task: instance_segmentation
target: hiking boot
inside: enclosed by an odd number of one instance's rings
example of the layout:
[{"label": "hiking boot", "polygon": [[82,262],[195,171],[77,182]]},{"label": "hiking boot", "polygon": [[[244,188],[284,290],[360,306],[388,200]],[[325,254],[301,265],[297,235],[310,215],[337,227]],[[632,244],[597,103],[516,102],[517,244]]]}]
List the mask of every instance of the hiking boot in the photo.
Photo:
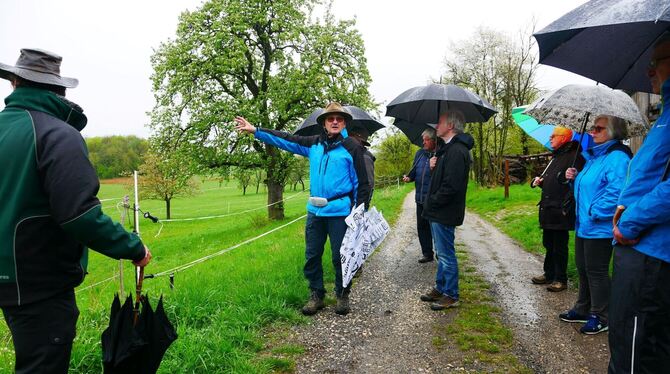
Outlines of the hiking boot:
[{"label": "hiking boot", "polygon": [[349,299],[349,294],[345,293],[338,297],[337,298],[337,302],[335,310],[335,313],[339,315],[346,315],[350,312]]},{"label": "hiking boot", "polygon": [[459,301],[445,295],[442,295],[439,299],[429,305],[432,310],[441,310],[450,308],[455,307],[460,305]]},{"label": "hiking boot", "polygon": [[586,323],[590,316],[582,315],[571,309],[565,312],[559,314],[559,319],[566,322],[573,323]]},{"label": "hiking boot", "polygon": [[547,287],[547,290],[551,292],[558,292],[563,291],[567,289],[567,284],[562,282],[554,281]]},{"label": "hiking boot", "polygon": [[426,263],[434,261],[433,257],[425,257],[425,256],[418,260],[418,263]]},{"label": "hiking boot", "polygon": [[535,284],[541,285],[544,284],[548,284],[552,282],[544,275],[540,275],[542,276],[536,276],[531,278],[532,283]]},{"label": "hiking boot", "polygon": [[585,325],[581,327],[580,332],[584,334],[590,335],[594,335],[604,331],[608,331],[608,324],[600,320],[598,316],[594,315],[590,315],[588,320]]},{"label": "hiking boot", "polygon": [[325,307],[324,300],[322,296],[321,298],[316,291],[312,291],[309,299],[307,303],[303,307],[301,312],[305,315],[313,315],[317,313],[317,312]]},{"label": "hiking boot", "polygon": [[420,297],[421,301],[428,302],[433,302],[438,300],[442,295],[442,294],[433,287],[426,293],[421,295]]}]

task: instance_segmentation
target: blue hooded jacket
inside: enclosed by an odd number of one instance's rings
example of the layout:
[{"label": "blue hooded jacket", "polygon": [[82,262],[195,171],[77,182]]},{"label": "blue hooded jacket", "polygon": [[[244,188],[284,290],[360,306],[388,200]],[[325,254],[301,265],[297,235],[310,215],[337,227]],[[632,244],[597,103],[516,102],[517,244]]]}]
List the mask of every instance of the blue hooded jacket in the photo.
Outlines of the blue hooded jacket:
[{"label": "blue hooded jacket", "polygon": [[346,128],[336,139],[327,139],[325,135],[307,136],[299,136],[280,131],[258,128],[255,134],[256,139],[292,153],[309,158],[310,170],[310,196],[332,199],[326,206],[317,207],[307,203],[307,211],[317,216],[332,217],[349,215],[352,207],[364,203],[368,208],[370,201],[371,191],[365,166],[364,155],[365,149],[352,138],[348,138]]},{"label": "blue hooded jacket", "polygon": [[408,176],[411,180],[415,181],[415,202],[422,205],[428,193],[431,179],[429,161],[432,154],[424,149],[419,149],[414,156],[413,167]]},{"label": "blue hooded jacket", "polygon": [[602,144],[596,145],[581,153],[587,161],[583,169],[577,176],[574,183],[574,195],[576,203],[576,235],[582,238],[591,239],[603,239],[612,238],[612,219],[616,208],[617,202],[625,181],[628,164],[631,156],[628,149],[616,140],[611,140]]},{"label": "blue hooded jacket", "polygon": [[665,261],[670,263],[670,179],[661,180],[667,162],[670,156],[670,79],[664,82],[662,88],[662,99],[663,103],[661,115],[653,125],[641,147],[630,162],[627,179],[617,205],[624,205],[626,209],[619,220],[618,227],[621,233],[625,238],[632,239],[639,238],[640,242],[633,246],[638,251],[652,257]]}]

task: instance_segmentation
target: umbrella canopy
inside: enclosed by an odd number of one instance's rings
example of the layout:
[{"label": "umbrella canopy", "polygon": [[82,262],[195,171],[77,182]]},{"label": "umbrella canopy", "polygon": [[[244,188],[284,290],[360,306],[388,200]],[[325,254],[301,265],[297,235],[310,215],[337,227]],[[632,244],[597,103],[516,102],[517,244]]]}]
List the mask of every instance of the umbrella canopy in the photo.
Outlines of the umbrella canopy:
[{"label": "umbrella canopy", "polygon": [[[362,127],[366,129],[370,135],[382,128],[384,128],[384,126],[367,112],[355,106],[344,106],[344,108],[350,112],[352,116],[352,121],[346,126],[350,129],[358,127]],[[317,109],[308,116],[294,133],[294,134],[303,136],[318,135],[322,134],[325,130],[317,123],[317,119],[324,111],[324,109]]]},{"label": "umbrella canopy", "polygon": [[540,53],[539,62],[579,74],[611,87],[644,92],[653,92],[646,74],[654,43],[670,26],[670,8],[667,0],[592,0],[566,14],[535,34]]},{"label": "umbrella canopy", "polygon": [[[553,150],[550,144],[550,136],[553,132],[556,126],[551,124],[540,124],[535,118],[523,113],[527,109],[526,105],[521,107],[512,108],[512,117],[515,122],[525,133],[548,149]],[[583,149],[588,149],[592,144],[592,137],[587,134],[580,134],[575,131],[571,140],[579,141]]]},{"label": "umbrella canopy", "polygon": [[533,117],[542,123],[550,123],[566,127],[578,132],[584,133],[586,121],[590,115],[593,120],[598,115],[608,115],[620,118],[628,122],[629,136],[635,136],[645,134],[649,127],[647,120],[640,112],[636,104],[626,93],[601,86],[567,85],[544,96],[528,106],[524,113]]},{"label": "umbrella canopy", "polygon": [[410,142],[420,147],[423,147],[423,139],[422,134],[425,130],[430,128],[434,129],[436,125],[428,124],[419,124],[413,123],[400,119],[394,119],[393,125],[399,128],[408,138]]},{"label": "umbrella canopy", "polygon": [[392,117],[414,123],[438,123],[440,113],[450,109],[458,109],[464,114],[466,122],[485,122],[498,111],[489,102],[468,90],[454,85],[430,84],[429,85],[411,88],[400,94],[387,105],[386,116]]},{"label": "umbrella canopy", "polygon": [[103,364],[105,373],[122,373],[126,374],[139,373],[153,373],[157,371],[165,351],[177,337],[176,331],[166,316],[163,306],[163,301],[161,296],[155,311],[151,307],[147,295],[142,297],[142,309],[135,324],[134,320],[133,301],[129,295],[122,307],[117,294],[112,305],[109,325],[102,335]]}]

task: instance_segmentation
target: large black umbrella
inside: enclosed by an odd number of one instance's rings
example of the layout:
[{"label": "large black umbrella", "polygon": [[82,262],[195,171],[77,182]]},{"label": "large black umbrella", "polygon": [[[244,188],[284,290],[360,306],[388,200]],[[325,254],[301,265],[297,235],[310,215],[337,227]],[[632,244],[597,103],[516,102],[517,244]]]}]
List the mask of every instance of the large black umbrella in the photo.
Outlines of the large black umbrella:
[{"label": "large black umbrella", "polygon": [[[344,108],[348,110],[352,116],[352,121],[347,126],[349,129],[358,127],[362,127],[366,129],[370,135],[382,128],[384,128],[384,126],[367,112],[355,106],[344,106]],[[318,116],[322,114],[324,110],[322,109],[318,109],[311,113],[308,117],[293,134],[304,136],[319,135],[324,132],[323,127],[317,123]]]},{"label": "large black umbrella", "polygon": [[468,90],[454,85],[430,84],[429,85],[411,88],[402,93],[387,105],[386,115],[395,118],[418,124],[438,122],[440,114],[445,111],[455,109],[459,110],[464,114],[466,122],[484,122],[497,113],[497,109],[484,99]]},{"label": "large black umbrella", "polygon": [[[168,319],[163,306],[163,300],[161,296],[155,311],[152,309],[147,295],[141,296],[141,281],[137,286],[138,296],[135,306],[129,295],[122,307],[118,295],[116,295],[112,305],[109,325],[102,335],[103,365],[106,374],[117,373],[122,374],[143,373],[155,373],[158,369],[164,354],[173,341],[177,339],[176,331]],[[141,280],[144,275],[141,271]]]},{"label": "large black umbrella", "polygon": [[436,125],[428,124],[418,124],[407,121],[400,119],[394,119],[393,125],[397,127],[406,135],[410,142],[420,147],[423,147],[423,138],[422,134],[424,130],[430,129],[434,129]]},{"label": "large black umbrella", "polygon": [[576,73],[611,87],[644,92],[653,92],[646,74],[654,43],[670,26],[670,5],[667,0],[592,0],[566,14],[535,34],[540,53],[539,62]]}]

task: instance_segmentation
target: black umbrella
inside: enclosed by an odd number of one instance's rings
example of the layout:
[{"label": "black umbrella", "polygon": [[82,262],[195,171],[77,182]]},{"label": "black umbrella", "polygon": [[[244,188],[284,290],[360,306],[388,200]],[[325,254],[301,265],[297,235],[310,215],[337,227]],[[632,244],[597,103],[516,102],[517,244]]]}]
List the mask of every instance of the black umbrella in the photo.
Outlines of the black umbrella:
[{"label": "black umbrella", "polygon": [[646,74],[654,43],[670,26],[670,5],[667,0],[592,0],[566,14],[535,34],[540,53],[539,62],[576,73],[611,87],[644,92],[652,92],[652,88]]},{"label": "black umbrella", "polygon": [[459,110],[464,114],[466,122],[484,122],[497,113],[497,109],[484,99],[466,89],[454,85],[430,84],[426,86],[415,87],[403,92],[387,105],[386,116],[392,117],[414,123],[437,123],[442,112],[453,109]]},{"label": "black umbrella", "polygon": [[[382,128],[385,126],[382,124],[365,111],[355,106],[343,106],[352,114],[352,121],[347,126],[349,129],[358,127],[362,127],[366,129],[370,135]],[[308,117],[299,127],[293,134],[304,136],[319,135],[325,131],[317,122],[317,117],[323,113],[323,109],[318,109],[311,113]]]},{"label": "black umbrella", "polygon": [[408,138],[410,142],[420,147],[423,147],[423,138],[422,134],[424,130],[430,129],[434,129],[436,125],[426,124],[418,124],[407,121],[400,119],[394,119],[393,125],[399,128]]},{"label": "black umbrella", "polygon": [[[148,296],[144,295],[138,298],[138,302],[135,306],[130,295],[121,307],[118,295],[116,295],[112,305],[109,325],[102,335],[103,365],[105,373],[121,373],[125,374],[140,373],[155,373],[159,367],[164,354],[173,341],[177,339],[176,331],[168,319],[164,310],[162,296],[154,312],[151,307]],[[141,282],[138,286],[138,291],[141,292]],[[141,303],[141,311],[137,310]]]}]

